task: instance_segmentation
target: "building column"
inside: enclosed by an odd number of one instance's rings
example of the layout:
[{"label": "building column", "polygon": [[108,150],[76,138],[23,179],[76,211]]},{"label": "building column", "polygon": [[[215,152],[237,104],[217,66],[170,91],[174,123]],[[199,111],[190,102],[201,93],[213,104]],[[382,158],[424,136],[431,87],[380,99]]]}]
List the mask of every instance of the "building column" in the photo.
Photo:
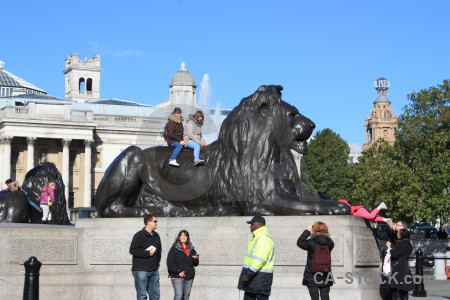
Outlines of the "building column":
[{"label": "building column", "polygon": [[3,145],[3,166],[4,164],[3,170],[3,174],[2,182],[3,182],[8,179],[11,178],[11,142],[13,138],[14,137],[8,136],[4,136],[1,141]]},{"label": "building column", "polygon": [[35,167],[34,160],[34,144],[36,140],[36,138],[34,137],[27,137],[27,139],[26,139],[28,147],[27,148],[27,172]]},{"label": "building column", "polygon": [[69,208],[69,146],[72,140],[70,139],[62,139],[63,151],[62,175],[63,182],[65,186],[65,192],[64,190],[66,201],[66,205],[68,210]]},{"label": "building column", "polygon": [[84,177],[84,194],[83,207],[91,207],[91,195],[92,191],[91,186],[91,179],[92,167],[91,156],[92,158],[91,151],[91,146],[93,142],[93,140],[86,140],[84,141],[85,149],[85,159],[84,166],[85,164]]}]

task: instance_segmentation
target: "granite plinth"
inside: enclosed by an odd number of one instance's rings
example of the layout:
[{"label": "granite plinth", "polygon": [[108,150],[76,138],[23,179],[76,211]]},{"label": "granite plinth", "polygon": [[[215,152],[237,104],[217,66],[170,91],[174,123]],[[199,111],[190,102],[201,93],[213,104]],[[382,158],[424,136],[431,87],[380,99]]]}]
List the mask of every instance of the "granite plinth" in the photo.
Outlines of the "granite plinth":
[{"label": "granite plinth", "polygon": [[[24,263],[30,256],[36,256],[42,263],[40,279],[40,299],[135,299],[134,283],[131,274],[131,257],[128,252],[132,236],[144,226],[142,218],[98,219],[78,219],[75,226],[62,226],[19,224],[0,224],[0,295],[6,299],[22,299],[24,276]],[[319,220],[328,224],[335,247],[332,253],[332,266],[335,284],[331,289],[331,299],[342,299],[363,300],[378,299],[379,273],[379,256],[374,238],[362,219],[349,216],[288,216],[278,217],[266,217],[267,226],[275,241],[276,260],[271,299],[297,299],[309,297],[307,288],[301,285],[307,253],[296,246],[297,239],[306,227]],[[244,294],[236,289],[248,241],[252,237],[246,222],[250,217],[185,217],[183,218],[159,218],[157,233],[162,237],[163,253],[160,270],[161,276],[161,299],[169,299],[173,297],[173,290],[167,275],[166,259],[168,250],[181,229],[189,230],[192,242],[200,254],[200,262],[191,295],[192,299],[200,300],[227,299],[239,299]]]}]

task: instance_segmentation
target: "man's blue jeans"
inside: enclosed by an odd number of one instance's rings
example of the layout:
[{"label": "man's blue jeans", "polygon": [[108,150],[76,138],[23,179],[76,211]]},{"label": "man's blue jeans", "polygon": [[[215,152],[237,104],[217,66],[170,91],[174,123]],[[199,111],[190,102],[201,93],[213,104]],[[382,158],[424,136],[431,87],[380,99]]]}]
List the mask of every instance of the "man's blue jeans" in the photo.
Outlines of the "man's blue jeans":
[{"label": "man's blue jeans", "polygon": [[186,281],[182,279],[172,279],[171,281],[173,286],[175,295],[174,296],[174,300],[189,300],[191,290],[193,283],[194,279]]},{"label": "man's blue jeans", "polygon": [[137,300],[147,300],[147,292],[150,300],[158,300],[160,299],[159,270],[150,272],[140,271],[131,271],[134,278],[136,292],[137,294]]},{"label": "man's blue jeans", "polygon": [[196,142],[195,142],[192,141],[187,144],[187,147],[193,149],[194,151],[194,162],[198,161],[200,158],[200,145]]},{"label": "man's blue jeans", "polygon": [[170,160],[176,160],[183,147],[183,145],[182,145],[178,142],[173,142],[170,146],[176,148],[173,151],[171,157],[170,155]]}]

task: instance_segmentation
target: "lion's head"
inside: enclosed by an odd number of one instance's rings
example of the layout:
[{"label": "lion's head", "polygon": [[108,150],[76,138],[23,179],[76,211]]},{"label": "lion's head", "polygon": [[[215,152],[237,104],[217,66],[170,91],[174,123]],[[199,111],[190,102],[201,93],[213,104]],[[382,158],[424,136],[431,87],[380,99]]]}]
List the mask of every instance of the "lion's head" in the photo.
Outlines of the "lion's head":
[{"label": "lion's head", "polygon": [[301,154],[307,154],[307,141],[316,125],[312,121],[300,114],[298,110],[281,99],[282,86],[260,86],[255,93],[241,100],[240,104],[232,110],[222,124],[218,140],[207,155],[214,158],[214,174],[217,180],[212,192],[216,200],[227,202],[236,202],[236,199],[241,199],[237,205],[243,213],[251,212],[255,204],[269,203],[278,198],[280,194],[298,196],[303,194],[299,181],[299,177],[291,150],[295,150]]},{"label": "lion's head", "polygon": [[243,99],[224,121],[222,125],[219,137],[219,142],[230,144],[237,153],[248,146],[258,145],[258,150],[265,150],[262,148],[270,147],[268,143],[277,145],[281,151],[294,150],[301,154],[306,154],[307,150],[307,146],[306,141],[311,135],[316,125],[309,119],[300,114],[297,108],[281,100],[281,92],[283,87],[279,85],[263,85],[252,95]]}]

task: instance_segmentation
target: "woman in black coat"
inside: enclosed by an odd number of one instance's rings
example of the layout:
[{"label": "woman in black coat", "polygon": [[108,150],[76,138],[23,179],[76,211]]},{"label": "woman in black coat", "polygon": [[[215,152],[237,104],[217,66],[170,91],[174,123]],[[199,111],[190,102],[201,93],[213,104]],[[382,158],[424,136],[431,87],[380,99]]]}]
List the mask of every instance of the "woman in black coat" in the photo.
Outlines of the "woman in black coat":
[{"label": "woman in black coat", "polygon": [[391,260],[391,274],[389,278],[389,285],[392,290],[393,299],[399,299],[404,300],[408,299],[408,291],[414,290],[414,282],[409,266],[408,262],[408,258],[412,251],[413,247],[410,241],[410,232],[406,229],[402,229],[397,232],[398,241],[395,247],[391,248],[392,244],[388,241],[385,245],[390,248]]},{"label": "woman in black coat", "polygon": [[331,272],[323,272],[313,273],[311,266],[311,262],[315,248],[319,245],[324,245],[328,246],[330,252],[334,247],[334,243],[331,239],[329,234],[327,225],[321,222],[317,222],[313,225],[308,227],[301,235],[298,239],[297,244],[301,249],[308,251],[307,260],[304,272],[302,285],[307,286],[312,300],[318,300],[320,295],[320,299],[324,300],[328,300],[330,288],[333,284],[333,280]]},{"label": "woman in black coat", "polygon": [[199,256],[190,241],[189,234],[186,230],[181,230],[178,235],[169,251],[167,259],[168,272],[174,289],[174,300],[188,300],[190,296],[190,293],[195,275],[195,266],[198,266],[199,262]]}]

